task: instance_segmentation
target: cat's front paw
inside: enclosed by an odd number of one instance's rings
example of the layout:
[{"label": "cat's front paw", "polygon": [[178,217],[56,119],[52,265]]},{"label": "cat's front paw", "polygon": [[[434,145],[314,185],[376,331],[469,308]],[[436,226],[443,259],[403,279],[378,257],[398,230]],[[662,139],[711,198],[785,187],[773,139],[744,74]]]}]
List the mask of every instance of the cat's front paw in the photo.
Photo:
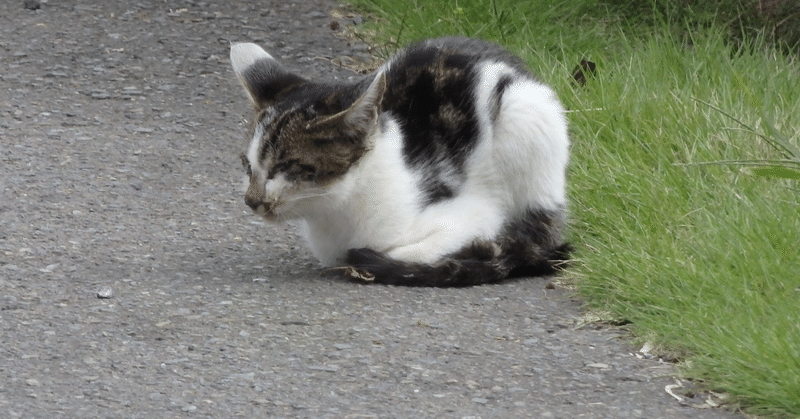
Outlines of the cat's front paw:
[{"label": "cat's front paw", "polygon": [[343,266],[339,267],[335,267],[328,270],[330,272],[335,272],[341,275],[346,278],[356,281],[361,282],[365,282],[369,283],[374,282],[375,278],[373,274],[366,270],[362,268],[358,268],[353,266]]},{"label": "cat's front paw", "polygon": [[357,281],[366,282],[372,282],[375,280],[375,276],[367,270],[361,268],[357,268],[352,266],[345,266],[344,269],[344,275],[349,278]]}]

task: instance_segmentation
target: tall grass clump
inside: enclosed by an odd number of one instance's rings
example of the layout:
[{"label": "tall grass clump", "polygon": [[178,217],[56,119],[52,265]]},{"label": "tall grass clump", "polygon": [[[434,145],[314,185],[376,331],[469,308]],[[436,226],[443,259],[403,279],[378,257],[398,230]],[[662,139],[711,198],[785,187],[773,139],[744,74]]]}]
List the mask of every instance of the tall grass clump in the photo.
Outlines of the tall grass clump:
[{"label": "tall grass clump", "polygon": [[[597,36],[605,36],[604,31],[618,32],[616,28],[606,28],[606,23],[592,16],[589,11],[603,7],[598,0],[586,0],[579,2],[565,2],[561,0],[542,0],[533,2],[509,0],[470,0],[466,1],[446,0],[413,0],[392,2],[383,0],[356,0],[352,2],[379,16],[381,23],[370,28],[378,30],[373,38],[365,41],[378,43],[378,53],[386,58],[399,48],[419,39],[441,36],[460,35],[493,40],[513,49],[524,49],[533,54],[539,54],[540,60],[548,60],[548,65],[543,65],[541,69],[550,68],[558,63],[554,59],[570,62],[583,53],[597,46]],[[566,24],[575,21],[578,25]]]},{"label": "tall grass clump", "polygon": [[[589,305],[629,320],[640,337],[655,334],[663,346],[679,353],[687,376],[706,379],[706,385],[728,392],[755,413],[800,416],[800,269],[800,194],[796,180],[760,177],[747,163],[768,161],[776,167],[793,162],[769,140],[785,140],[790,149],[796,148],[800,108],[800,86],[794,65],[778,54],[766,58],[748,48],[734,50],[716,35],[696,36],[692,47],[659,37],[625,45],[626,62],[608,63],[615,71],[574,96],[580,109],[603,109],[571,115],[575,130],[572,174],[575,241],[587,246],[573,274]],[[774,133],[756,131],[752,126],[773,126]],[[743,86],[759,93],[759,101],[753,101]],[[744,130],[731,116],[750,127]]]},{"label": "tall grass clump", "polygon": [[[630,322],[631,331],[676,356],[685,375],[714,390],[730,394],[730,402],[760,416],[800,417],[800,186],[797,179],[800,124],[800,69],[795,56],[781,53],[764,35],[733,42],[717,24],[693,25],[687,13],[683,27],[664,21],[638,26],[594,0],[580,2],[487,0],[448,0],[432,1],[356,0],[380,18],[378,38],[389,50],[415,39],[458,34],[495,40],[523,57],[538,76],[557,90],[568,111],[573,146],[569,174],[571,209],[571,241],[578,247],[577,259],[564,278],[577,286],[589,309],[605,311]],[[570,78],[571,70],[583,57],[597,63],[597,74],[580,87]]]},{"label": "tall grass clump", "polygon": [[604,4],[614,13],[631,22],[647,22],[650,26],[664,22],[677,23],[674,27],[683,30],[686,24],[696,27],[705,28],[713,27],[723,32],[728,39],[740,44],[760,36],[786,53],[800,54],[800,3],[796,0],[604,0]]}]

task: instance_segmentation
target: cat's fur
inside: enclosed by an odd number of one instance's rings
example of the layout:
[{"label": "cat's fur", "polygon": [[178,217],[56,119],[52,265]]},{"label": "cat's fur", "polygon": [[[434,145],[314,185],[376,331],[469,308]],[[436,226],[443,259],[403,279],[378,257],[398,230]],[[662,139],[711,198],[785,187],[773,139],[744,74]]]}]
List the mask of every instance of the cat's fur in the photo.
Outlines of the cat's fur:
[{"label": "cat's fur", "polygon": [[521,61],[494,44],[465,38],[442,38],[421,42],[403,51],[373,73],[349,83],[335,84],[307,80],[282,68],[275,59],[255,44],[233,44],[231,50],[233,69],[256,109],[248,150],[242,158],[250,178],[244,200],[257,213],[272,221],[299,220],[314,254],[327,266],[351,266],[355,276],[389,284],[427,286],[461,286],[496,282],[508,277],[550,274],[568,257],[569,248],[563,241],[566,202],[565,179],[569,145],[565,113],[554,92],[531,76]]}]

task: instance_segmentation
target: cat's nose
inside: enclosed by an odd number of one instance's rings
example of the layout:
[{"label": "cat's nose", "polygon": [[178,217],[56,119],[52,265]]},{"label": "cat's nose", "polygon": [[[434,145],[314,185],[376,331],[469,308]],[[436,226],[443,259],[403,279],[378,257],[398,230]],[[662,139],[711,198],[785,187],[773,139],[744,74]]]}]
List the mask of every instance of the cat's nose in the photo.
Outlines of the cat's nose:
[{"label": "cat's nose", "polygon": [[260,199],[257,199],[247,195],[246,194],[244,198],[246,205],[247,205],[254,210],[258,210],[257,209],[262,203]]}]

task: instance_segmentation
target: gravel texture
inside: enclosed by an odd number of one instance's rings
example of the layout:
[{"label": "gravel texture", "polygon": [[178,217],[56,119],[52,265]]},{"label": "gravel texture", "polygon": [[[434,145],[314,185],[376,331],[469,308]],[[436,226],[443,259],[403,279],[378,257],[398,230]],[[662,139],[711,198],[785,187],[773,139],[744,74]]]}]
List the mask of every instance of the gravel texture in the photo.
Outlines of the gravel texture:
[{"label": "gravel texture", "polygon": [[161,0],[82,2],[75,0],[0,0],[0,253],[0,416],[7,418],[317,417],[344,418],[395,417],[730,418],[739,416],[719,409],[698,410],[687,405],[703,403],[698,395],[682,404],[663,390],[674,382],[672,365],[637,357],[615,330],[592,325],[576,327],[580,311],[568,293],[540,278],[466,289],[416,289],[361,285],[319,275],[320,268],[290,227],[265,225],[242,203],[239,152],[243,150],[248,104],[230,69],[227,57],[230,41],[255,41],[307,77],[346,78],[355,74],[333,63],[369,59],[366,48],[338,34],[361,17],[330,14],[337,5],[329,0],[187,1]]}]

